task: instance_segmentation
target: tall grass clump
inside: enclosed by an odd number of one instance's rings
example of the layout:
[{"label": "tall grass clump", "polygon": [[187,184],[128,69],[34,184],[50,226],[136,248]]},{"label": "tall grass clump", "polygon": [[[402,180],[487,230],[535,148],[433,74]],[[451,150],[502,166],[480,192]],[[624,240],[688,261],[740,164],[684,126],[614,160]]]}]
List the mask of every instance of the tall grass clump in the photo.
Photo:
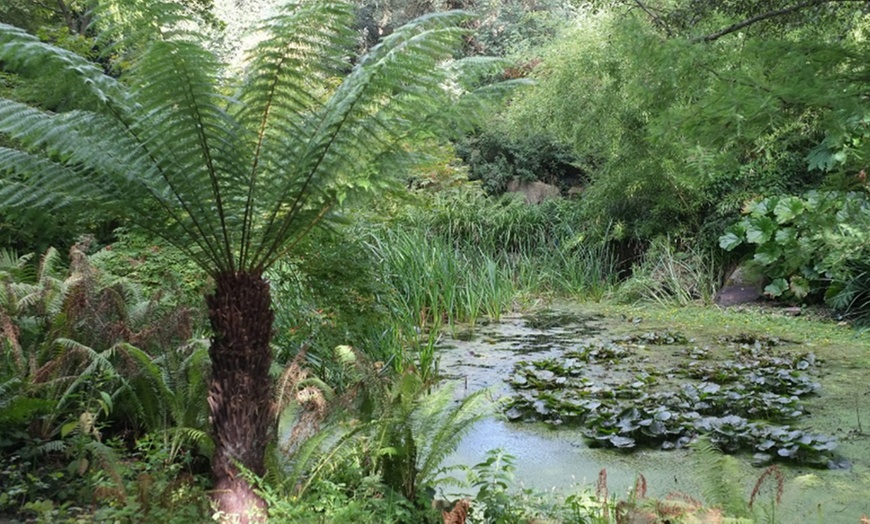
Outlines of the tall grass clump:
[{"label": "tall grass clump", "polygon": [[568,200],[550,200],[538,205],[527,205],[513,194],[494,199],[470,189],[433,195],[428,206],[421,206],[400,219],[400,223],[407,228],[425,232],[431,238],[438,238],[463,256],[492,260],[509,278],[516,294],[572,296],[598,300],[615,284],[617,272],[614,256],[605,241],[589,234],[579,203]]},{"label": "tall grass clump", "polygon": [[475,190],[469,189],[456,192],[441,193],[432,196],[430,205],[408,215],[405,219],[410,225],[428,230],[450,240],[457,247],[474,245],[491,254],[499,253],[528,254],[542,250],[548,250],[583,236],[585,229],[580,207],[576,202],[567,200],[549,200],[537,205],[528,205],[515,194],[507,194],[499,198],[490,198]]},{"label": "tall grass clump", "polygon": [[270,271],[276,314],[276,361],[289,362],[303,346],[309,364],[330,383],[340,378],[340,368],[332,360],[332,351],[337,345],[351,344],[376,361],[391,362],[401,372],[409,364],[427,375],[437,372],[435,350],[442,328],[464,323],[473,325],[484,318],[495,320],[525,297],[545,295],[577,297],[598,300],[614,286],[616,274],[614,259],[606,242],[589,240],[576,202],[562,200],[531,206],[510,197],[491,199],[467,184],[460,189],[417,195],[412,205],[384,219],[382,214],[354,227],[317,232],[312,241],[302,246],[299,257],[286,257]]},{"label": "tall grass clump", "polygon": [[385,341],[401,352],[408,351],[417,356],[415,364],[425,374],[435,370],[435,348],[441,328],[462,323],[474,324],[483,316],[498,320],[501,312],[508,308],[514,296],[514,290],[509,276],[497,262],[481,250],[461,250],[454,247],[442,236],[427,234],[424,230],[408,228],[382,228],[369,232],[367,245],[382,271],[382,279],[392,291],[385,298],[390,304],[388,308],[391,318],[389,329],[391,340]]},{"label": "tall grass clump", "polygon": [[616,294],[618,300],[626,302],[649,301],[664,305],[674,304],[684,306],[697,301],[707,304],[712,304],[724,276],[724,265],[721,260],[721,255],[715,251],[669,237],[659,237],[652,242],[645,254],[642,261],[633,268],[632,276],[622,284]]}]

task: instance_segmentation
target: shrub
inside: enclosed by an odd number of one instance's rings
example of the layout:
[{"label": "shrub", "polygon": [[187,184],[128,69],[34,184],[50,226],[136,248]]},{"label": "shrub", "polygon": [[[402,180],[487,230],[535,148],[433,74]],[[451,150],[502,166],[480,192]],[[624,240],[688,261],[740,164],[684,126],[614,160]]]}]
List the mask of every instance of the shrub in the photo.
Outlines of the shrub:
[{"label": "shrub", "polygon": [[458,143],[456,147],[457,153],[470,168],[470,180],[480,180],[487,193],[496,195],[505,191],[507,183],[514,178],[524,181],[541,181],[560,186],[564,191],[585,181],[584,173],[575,164],[574,156],[568,147],[555,141],[544,134],[525,134],[514,137],[497,128],[481,131]]},{"label": "shrub", "polygon": [[753,255],[751,261],[771,281],[764,291],[769,297],[798,302],[826,298],[830,304],[850,314],[866,315],[867,302],[861,298],[866,296],[866,261],[870,255],[870,201],[864,192],[810,191],[802,196],[778,196],[766,198],[752,204],[746,209],[746,216],[729,228],[720,238],[720,246],[728,251],[743,247]]}]

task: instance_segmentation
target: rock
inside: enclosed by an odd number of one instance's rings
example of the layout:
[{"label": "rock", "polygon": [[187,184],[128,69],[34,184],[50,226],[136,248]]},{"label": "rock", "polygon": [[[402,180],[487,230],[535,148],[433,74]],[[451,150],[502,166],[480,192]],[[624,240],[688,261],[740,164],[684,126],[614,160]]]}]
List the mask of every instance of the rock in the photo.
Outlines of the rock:
[{"label": "rock", "polygon": [[802,313],[802,308],[800,307],[794,306],[796,307],[786,307],[782,308],[781,312],[785,315],[792,316],[800,316]]},{"label": "rock", "polygon": [[763,297],[763,277],[753,275],[747,270],[745,266],[738,266],[727,279],[725,283],[718,293],[715,299],[715,303],[722,307],[726,307],[757,302]]},{"label": "rock", "polygon": [[560,197],[560,191],[558,187],[538,181],[530,182],[521,182],[515,178],[507,184],[507,192],[523,193],[526,203],[531,204],[538,204],[548,199]]},{"label": "rock", "polygon": [[576,185],[569,188],[567,192],[567,196],[574,199],[579,198],[585,190],[585,187],[581,185]]}]

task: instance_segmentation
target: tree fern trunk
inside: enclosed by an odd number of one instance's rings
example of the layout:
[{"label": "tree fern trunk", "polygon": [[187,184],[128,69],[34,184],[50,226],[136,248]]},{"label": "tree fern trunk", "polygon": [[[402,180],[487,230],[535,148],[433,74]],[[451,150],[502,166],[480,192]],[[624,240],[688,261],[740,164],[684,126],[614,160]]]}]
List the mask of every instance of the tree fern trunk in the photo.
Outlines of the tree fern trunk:
[{"label": "tree fern trunk", "polygon": [[213,463],[215,482],[214,497],[220,511],[232,519],[236,514],[241,523],[265,521],[265,517],[257,518],[256,514],[265,515],[265,503],[239,473],[237,463],[258,476],[265,473],[264,456],[272,427],[270,366],[271,362],[270,342],[274,315],[270,307],[269,285],[260,274],[244,273],[224,273],[216,277],[216,291],[207,300],[210,322],[214,333],[209,353],[212,361],[212,374],[208,398],[215,440],[215,452]]}]

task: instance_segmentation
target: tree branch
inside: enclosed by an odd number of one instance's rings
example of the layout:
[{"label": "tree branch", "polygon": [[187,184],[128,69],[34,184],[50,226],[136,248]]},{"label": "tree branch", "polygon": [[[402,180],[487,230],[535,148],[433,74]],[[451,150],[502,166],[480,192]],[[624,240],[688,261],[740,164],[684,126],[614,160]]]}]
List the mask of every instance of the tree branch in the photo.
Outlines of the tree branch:
[{"label": "tree branch", "polygon": [[635,4],[648,15],[653,22],[664,30],[667,36],[672,36],[672,32],[668,24],[660,17],[653,12],[640,0],[634,0]]},{"label": "tree branch", "polygon": [[805,8],[821,5],[826,3],[843,2],[866,2],[866,0],[808,0],[788,7],[764,12],[727,27],[719,31],[712,33],[693,39],[694,42],[712,42],[724,36],[737,31],[761,21],[789,14]]},{"label": "tree branch", "polygon": [[62,14],[62,12],[58,9],[56,7],[52,7],[39,0],[33,0],[33,3],[37,6],[42,8],[48,11],[58,14]]}]

